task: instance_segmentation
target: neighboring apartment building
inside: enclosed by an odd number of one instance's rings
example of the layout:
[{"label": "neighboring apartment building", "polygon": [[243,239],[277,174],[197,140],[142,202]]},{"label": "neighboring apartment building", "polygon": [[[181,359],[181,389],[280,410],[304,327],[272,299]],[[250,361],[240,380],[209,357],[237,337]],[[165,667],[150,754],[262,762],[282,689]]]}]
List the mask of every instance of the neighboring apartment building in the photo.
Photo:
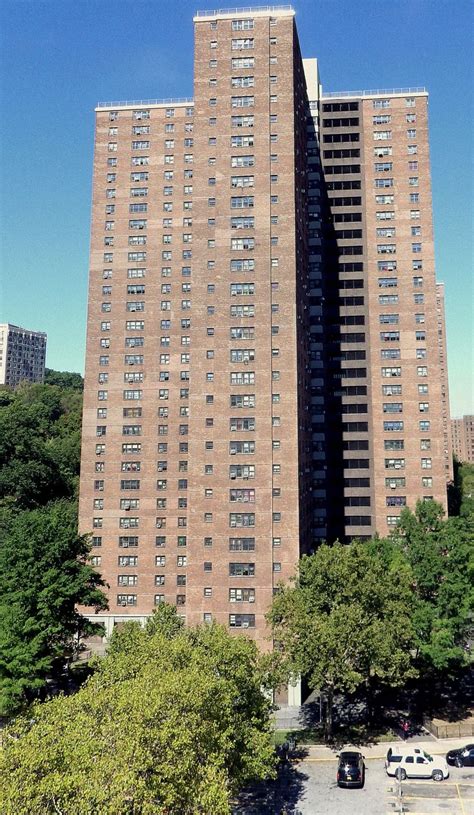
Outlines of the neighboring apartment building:
[{"label": "neighboring apartment building", "polygon": [[449,400],[449,388],[447,360],[447,344],[445,314],[445,292],[444,283],[437,283],[436,288],[438,343],[440,374],[441,378],[442,416],[444,455],[445,478],[448,484],[452,482],[454,477],[453,466],[453,455]]},{"label": "neighboring apartment building", "polygon": [[24,381],[33,382],[44,382],[47,333],[33,331],[11,324],[0,324],[0,385],[16,386]]},{"label": "neighboring apartment building", "polygon": [[440,355],[444,353],[444,305],[441,288],[437,294],[435,278],[427,110],[428,96],[424,89],[320,94],[319,82],[308,82],[314,126],[319,132],[322,185],[310,166],[308,188],[309,202],[315,189],[321,204],[320,306],[317,326],[320,332],[319,357],[311,363],[321,368],[319,384],[325,413],[316,419],[317,429],[325,434],[326,490],[326,528],[318,530],[332,538],[368,537],[376,532],[386,534],[397,524],[401,509],[424,497],[433,497],[446,507],[446,481],[452,477],[443,424],[448,415],[446,361],[441,372]]},{"label": "neighboring apartment building", "polygon": [[197,13],[195,20],[194,101],[107,104],[97,108],[80,506],[80,529],[93,532],[93,560],[110,585],[110,612],[102,617],[110,630],[117,619],[144,618],[163,600],[176,604],[189,624],[217,619],[268,647],[264,616],[279,581],[293,575],[299,556],[322,541],[388,533],[404,506],[431,495],[446,504],[446,492],[427,127],[427,94],[423,91],[321,95],[316,60],[302,61],[291,7]]},{"label": "neighboring apartment building", "polygon": [[451,419],[451,427],[452,445],[453,453],[460,462],[474,463],[474,415],[466,415],[461,418],[455,419]]}]

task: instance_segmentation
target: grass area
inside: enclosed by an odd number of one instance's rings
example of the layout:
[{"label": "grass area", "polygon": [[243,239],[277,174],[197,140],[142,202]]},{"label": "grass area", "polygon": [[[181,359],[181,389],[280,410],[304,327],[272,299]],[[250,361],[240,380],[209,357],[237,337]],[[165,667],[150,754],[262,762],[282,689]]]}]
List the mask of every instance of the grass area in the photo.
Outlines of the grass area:
[{"label": "grass area", "polygon": [[318,744],[324,743],[324,732],[322,728],[311,728],[313,729],[297,730],[277,730],[274,734],[274,744],[277,746],[282,744],[292,739],[299,745]]},{"label": "grass area", "polygon": [[[340,744],[345,743],[352,743],[356,745],[366,745],[372,743],[382,743],[396,740],[397,736],[391,728],[370,728],[364,725],[354,725],[344,728],[336,729],[332,742]],[[324,735],[324,731],[322,727],[300,730],[278,730],[274,731],[273,740],[276,747],[294,738],[297,745],[316,745],[325,743]]]},{"label": "grass area", "polygon": [[272,739],[275,746],[279,746],[283,744],[289,740],[293,738],[297,740],[301,733],[301,731],[287,730],[275,730]]}]

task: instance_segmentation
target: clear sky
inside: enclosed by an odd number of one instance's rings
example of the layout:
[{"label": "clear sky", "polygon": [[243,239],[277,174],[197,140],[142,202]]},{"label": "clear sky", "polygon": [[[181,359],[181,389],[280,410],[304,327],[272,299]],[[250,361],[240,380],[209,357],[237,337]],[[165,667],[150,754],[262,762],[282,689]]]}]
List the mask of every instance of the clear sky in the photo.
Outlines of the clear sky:
[{"label": "clear sky", "polygon": [[[192,96],[193,14],[197,8],[219,8],[224,4],[211,0],[128,0],[0,0],[0,31],[2,148],[1,155],[1,256],[0,319],[48,332],[48,367],[83,372],[84,359],[94,112],[97,101]],[[467,0],[294,0],[303,57],[318,56],[324,90],[328,91],[424,86],[429,89],[437,275],[446,285],[448,349],[452,416],[474,412],[473,383],[473,231],[472,208],[473,176],[473,69],[472,46],[474,2]]]}]

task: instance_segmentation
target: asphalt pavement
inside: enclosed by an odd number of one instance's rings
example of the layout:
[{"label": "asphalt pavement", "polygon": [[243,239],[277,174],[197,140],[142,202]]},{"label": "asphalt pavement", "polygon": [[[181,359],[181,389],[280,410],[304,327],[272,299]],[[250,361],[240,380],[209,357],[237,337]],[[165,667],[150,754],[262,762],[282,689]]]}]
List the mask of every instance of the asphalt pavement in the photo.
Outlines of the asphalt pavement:
[{"label": "asphalt pavement", "polygon": [[[399,740],[359,747],[365,758],[366,772],[365,783],[363,789],[340,789],[336,784],[337,750],[321,745],[302,747],[296,757],[283,764],[276,780],[259,785],[241,795],[238,804],[233,811],[233,815],[403,815],[474,815],[474,768],[450,768],[450,778],[439,783],[431,780],[407,780],[401,784],[386,774],[384,764],[386,753],[390,746],[400,745]],[[445,755],[448,750],[463,746],[469,739],[438,740],[433,738],[409,740],[432,754]]]}]

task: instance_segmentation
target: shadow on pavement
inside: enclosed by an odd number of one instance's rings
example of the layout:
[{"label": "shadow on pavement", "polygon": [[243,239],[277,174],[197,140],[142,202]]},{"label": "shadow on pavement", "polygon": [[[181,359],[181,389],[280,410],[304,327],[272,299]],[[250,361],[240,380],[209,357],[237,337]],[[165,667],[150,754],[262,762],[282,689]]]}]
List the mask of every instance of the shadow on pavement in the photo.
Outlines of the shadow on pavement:
[{"label": "shadow on pavement", "polygon": [[[235,806],[232,811],[233,815],[284,815],[299,815],[298,802],[302,800],[304,792],[304,785],[309,777],[299,769],[300,765],[295,764],[287,760],[280,763],[277,777],[274,780],[263,782],[245,790],[240,794]],[[291,755],[295,758],[301,759],[306,755],[306,751],[298,750]]]}]

